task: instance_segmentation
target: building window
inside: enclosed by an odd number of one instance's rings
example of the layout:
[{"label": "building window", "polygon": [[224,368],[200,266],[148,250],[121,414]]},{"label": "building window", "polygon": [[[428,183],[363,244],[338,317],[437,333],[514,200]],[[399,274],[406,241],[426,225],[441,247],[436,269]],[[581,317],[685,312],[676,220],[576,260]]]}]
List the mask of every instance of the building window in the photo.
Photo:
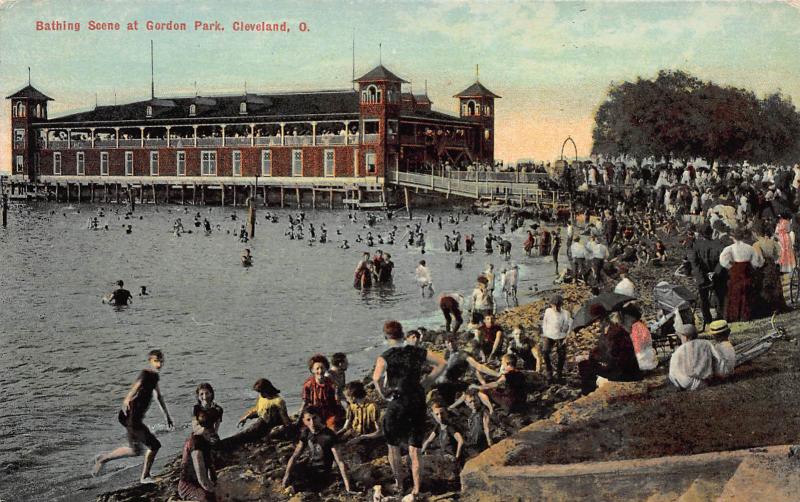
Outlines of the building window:
[{"label": "building window", "polygon": [[61,154],[60,152],[54,152],[53,157],[53,174],[56,175],[60,175],[61,173],[61,167],[62,163]]},{"label": "building window", "polygon": [[366,171],[367,175],[373,175],[377,173],[376,164],[376,153],[365,153],[365,159]]},{"label": "building window", "polygon": [[292,176],[303,176],[303,159],[302,150],[296,149],[292,151]]},{"label": "building window", "polygon": [[133,176],[133,152],[127,150],[125,153],[125,162],[124,160],[125,174],[127,176]]},{"label": "building window", "polygon": [[246,102],[241,102],[239,106],[239,114],[243,115],[247,114],[247,106]]},{"label": "building window", "polygon": [[484,137],[487,141],[491,139],[491,130],[489,129],[485,129],[484,132]]},{"label": "building window", "polygon": [[479,108],[473,100],[471,100],[466,103],[466,111],[465,115],[470,116],[480,115],[479,114]]},{"label": "building window", "polygon": [[202,151],[201,156],[201,175],[206,176],[212,176],[216,175],[216,151]]},{"label": "building window", "polygon": [[196,106],[195,104],[191,104],[189,108],[189,116],[195,116],[196,114]]},{"label": "building window", "polygon": [[24,163],[24,159],[23,155],[17,155],[16,158],[16,172],[21,172],[23,171]]},{"label": "building window", "polygon": [[108,152],[100,152],[100,172],[101,176],[109,176],[109,156]]},{"label": "building window", "polygon": [[14,113],[13,113],[15,117],[25,117],[26,113],[25,112],[25,106],[24,102],[20,101],[18,101],[14,107]]},{"label": "building window", "polygon": [[41,104],[36,104],[34,111],[34,116],[37,117],[41,117],[42,115],[42,108]]},{"label": "building window", "polygon": [[186,157],[184,151],[178,151],[176,154],[176,171],[178,176],[185,176],[186,172]]},{"label": "building window", "polygon": [[324,152],[324,176],[334,176],[335,155],[333,149],[325,149]]},{"label": "building window", "polygon": [[147,106],[146,111],[146,117],[148,118],[152,117],[153,111],[153,107],[151,106]]},{"label": "building window", "polygon": [[489,105],[485,105],[487,106],[484,106],[484,115],[487,116],[491,116],[491,108]]},{"label": "building window", "polygon": [[376,85],[370,85],[362,91],[362,102],[369,103],[381,103],[381,91]]},{"label": "building window", "polygon": [[21,128],[16,128],[18,129],[14,129],[14,148],[24,148],[25,134],[25,130]]},{"label": "building window", "polygon": [[84,152],[76,152],[76,171],[77,175],[85,175],[85,156]]},{"label": "building window", "polygon": [[271,176],[271,150],[262,150],[261,159],[261,172],[262,176]]},{"label": "building window", "polygon": [[242,176],[241,167],[241,151],[232,151],[232,172],[233,176]]},{"label": "building window", "polygon": [[150,176],[154,176],[158,175],[159,169],[158,163],[159,155],[158,151],[150,151]]}]

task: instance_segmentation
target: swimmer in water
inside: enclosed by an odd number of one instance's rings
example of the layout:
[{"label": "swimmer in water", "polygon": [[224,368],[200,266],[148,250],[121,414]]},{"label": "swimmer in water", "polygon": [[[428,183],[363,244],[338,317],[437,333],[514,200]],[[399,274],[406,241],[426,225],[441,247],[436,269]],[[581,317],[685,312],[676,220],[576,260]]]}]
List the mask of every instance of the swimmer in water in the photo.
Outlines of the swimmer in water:
[{"label": "swimmer in water", "polygon": [[139,287],[141,288],[140,289],[139,296],[148,296],[149,294],[147,291],[147,286],[143,285]]},{"label": "swimmer in water", "polygon": [[124,288],[124,281],[119,279],[116,283],[117,287],[114,291],[104,296],[103,303],[107,303],[113,306],[124,306],[130,304],[132,301],[132,297],[131,292]]},{"label": "swimmer in water", "polygon": [[126,228],[126,234],[131,234],[132,232],[132,225],[128,224]]},{"label": "swimmer in water", "polygon": [[249,248],[246,248],[242,254],[241,257],[241,262],[244,267],[248,267],[252,266],[252,257],[251,252]]}]

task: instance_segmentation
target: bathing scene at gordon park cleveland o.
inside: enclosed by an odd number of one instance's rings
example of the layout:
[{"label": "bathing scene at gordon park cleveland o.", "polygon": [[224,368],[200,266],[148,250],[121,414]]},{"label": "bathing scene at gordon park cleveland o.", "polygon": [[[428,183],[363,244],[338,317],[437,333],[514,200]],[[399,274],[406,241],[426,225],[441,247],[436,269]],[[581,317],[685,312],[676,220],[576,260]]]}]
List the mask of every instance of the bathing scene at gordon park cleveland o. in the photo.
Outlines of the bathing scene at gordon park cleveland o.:
[{"label": "bathing scene at gordon park cleveland o.", "polygon": [[[278,87],[264,84],[198,86],[190,72],[174,73],[186,44],[137,39],[136,89],[98,101],[96,87],[115,86],[112,75],[70,89],[61,71],[20,60],[21,73],[2,78],[5,95],[0,247],[5,411],[0,413],[0,496],[2,500],[195,501],[796,500],[798,478],[798,306],[800,302],[800,114],[792,100],[800,88],[782,51],[791,26],[765,36],[774,16],[799,17],[800,9],[788,4],[719,7],[694,4],[640,14],[636,25],[667,33],[665,23],[714,11],[725,19],[723,35],[752,13],[764,14],[738,44],[757,42],[763,55],[744,49],[740,62],[712,70],[710,62],[734,49],[694,27],[677,28],[699,54],[686,54],[665,42],[652,63],[609,41],[616,32],[590,24],[598,39],[559,34],[573,49],[548,49],[581,60],[585,50],[609,68],[572,75],[574,89],[520,66],[526,85],[497,60],[508,43],[491,37],[491,54],[435,40],[430,42],[462,63],[431,62],[402,45],[408,31],[356,51],[357,32],[349,32],[337,71],[276,69],[289,83]],[[619,7],[590,1],[586,6],[539,4],[559,19],[608,19]],[[459,3],[414,8],[415,12],[459,17]],[[622,39],[654,44],[645,34],[632,33]],[[504,4],[522,16],[537,16],[518,4]],[[524,48],[513,46],[507,56],[517,62]],[[472,15],[486,8],[466,3]]]}]

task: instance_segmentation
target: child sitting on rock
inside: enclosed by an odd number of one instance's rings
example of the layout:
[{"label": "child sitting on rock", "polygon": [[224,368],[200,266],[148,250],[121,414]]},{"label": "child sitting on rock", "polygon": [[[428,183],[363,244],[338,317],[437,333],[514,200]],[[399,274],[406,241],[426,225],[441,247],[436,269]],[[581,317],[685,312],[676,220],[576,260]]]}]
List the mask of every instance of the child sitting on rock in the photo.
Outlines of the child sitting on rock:
[{"label": "child sitting on rock", "polygon": [[491,404],[486,402],[483,398],[480,392],[474,389],[468,389],[454,404],[449,407],[450,411],[464,402],[470,410],[470,414],[467,420],[466,435],[466,444],[471,456],[480,452],[493,444],[490,428],[490,416],[493,411]]},{"label": "child sitting on rock", "polygon": [[[504,411],[511,412],[523,412],[527,401],[527,385],[525,375],[516,368],[517,362],[517,357],[513,354],[505,354],[501,360],[501,376],[495,381],[491,383],[479,385],[474,384],[469,387],[481,391],[487,391],[486,393],[494,403],[500,406]],[[478,373],[478,378],[481,378]]]},{"label": "child sitting on rock", "polygon": [[448,418],[447,410],[444,405],[437,401],[433,401],[431,405],[431,413],[435,422],[435,428],[423,443],[421,450],[423,455],[431,443],[436,440],[441,454],[453,455],[457,460],[461,460],[461,456],[464,443],[464,439],[461,433],[453,427]]},{"label": "child sitting on rock", "polygon": [[375,403],[367,400],[367,394],[363,383],[359,381],[351,381],[344,386],[344,395],[348,404],[346,408],[346,419],[342,428],[337,431],[337,435],[342,436],[346,434],[350,435],[356,439],[361,438],[373,438],[378,437],[382,434],[381,427],[380,413]]},{"label": "child sitting on rock", "polygon": [[302,390],[303,410],[310,407],[315,408],[328,429],[335,430],[337,421],[342,416],[342,411],[333,380],[327,377],[326,373],[330,368],[330,363],[324,355],[316,354],[309,359],[308,366],[311,376],[304,382]]},{"label": "child sitting on rock", "polygon": [[[320,412],[312,407],[306,407],[301,414],[302,430],[300,437],[288,462],[282,482],[283,487],[288,487],[293,476],[299,486],[294,487],[301,491],[319,492],[328,487],[332,481],[332,466],[335,461],[337,465],[346,491],[351,494],[351,488],[346,466],[341,457],[336,447],[339,441],[335,433],[324,425]],[[308,448],[308,457],[305,461],[297,462],[300,455]]]}]

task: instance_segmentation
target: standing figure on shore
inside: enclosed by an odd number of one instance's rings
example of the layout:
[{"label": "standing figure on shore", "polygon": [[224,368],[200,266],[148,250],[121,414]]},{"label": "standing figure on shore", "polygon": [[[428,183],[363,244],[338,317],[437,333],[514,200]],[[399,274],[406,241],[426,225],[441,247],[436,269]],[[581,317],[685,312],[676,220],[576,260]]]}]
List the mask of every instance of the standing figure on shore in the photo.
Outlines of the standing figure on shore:
[{"label": "standing figure on shore", "polygon": [[119,422],[125,427],[127,432],[128,446],[123,446],[109,452],[99,454],[95,459],[93,475],[98,475],[106,463],[113,460],[141,455],[144,447],[146,451],[140,482],[144,484],[153,483],[150,471],[161,444],[143,422],[145,416],[154,394],[167,422],[167,426],[171,430],[174,426],[161,393],[159,385],[159,372],[162,367],[164,359],[163,353],[159,350],[151,350],[148,354],[149,367],[142,370],[124,400],[118,415]]},{"label": "standing figure on shore", "polygon": [[755,276],[755,288],[759,295],[759,300],[757,306],[759,316],[767,316],[775,312],[784,312],[788,311],[783,292],[780,268],[777,262],[781,254],[781,245],[773,238],[762,224],[758,224],[754,230],[758,237],[753,246],[754,250],[764,259],[764,264]]},{"label": "standing figure on shore", "polygon": [[775,234],[780,245],[780,256],[777,261],[779,265],[782,274],[790,274],[796,266],[796,259],[794,253],[795,233],[791,229],[791,215],[787,213],[782,213],[775,230]]},{"label": "standing figure on shore", "polygon": [[722,252],[719,259],[720,265],[729,270],[728,289],[725,310],[725,317],[728,322],[737,321],[748,321],[752,319],[752,306],[756,296],[753,287],[753,275],[754,269],[759,268],[763,265],[763,257],[756,252],[752,246],[744,242],[746,236],[744,230],[738,229],[733,234],[733,243],[725,248]]},{"label": "standing figure on shore", "polygon": [[464,299],[463,295],[456,293],[445,293],[440,296],[439,303],[440,309],[445,319],[445,328],[447,332],[457,333],[463,322],[461,304],[463,303]]},{"label": "standing figure on shore", "polygon": [[[389,462],[395,478],[395,485],[398,493],[402,492],[405,475],[401,472],[402,462],[400,445],[404,443],[408,444],[413,486],[411,495],[416,496],[420,493],[421,481],[421,472],[419,450],[422,446],[425,433],[426,420],[425,387],[434,382],[445,368],[445,361],[441,356],[418,346],[402,345],[404,334],[401,324],[396,321],[387,321],[384,325],[383,331],[390,348],[377,358],[372,378],[376,390],[382,399],[390,399],[384,415],[384,433],[389,451]],[[423,372],[426,365],[432,366],[432,371],[423,379]]]}]

